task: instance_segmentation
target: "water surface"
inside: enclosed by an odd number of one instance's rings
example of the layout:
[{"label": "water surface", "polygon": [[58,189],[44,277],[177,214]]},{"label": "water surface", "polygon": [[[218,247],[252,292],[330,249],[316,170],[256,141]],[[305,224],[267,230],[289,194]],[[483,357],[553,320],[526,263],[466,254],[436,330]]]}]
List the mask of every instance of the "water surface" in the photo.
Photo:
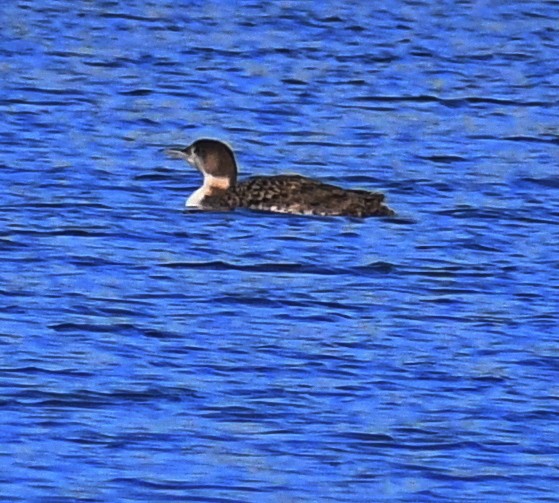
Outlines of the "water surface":
[{"label": "water surface", "polygon": [[[192,2],[182,5],[167,1],[79,2],[13,0],[2,7],[0,182],[3,198],[0,220],[0,387],[0,493],[2,501],[82,502],[353,502],[358,501],[557,502],[559,455],[558,271],[559,202],[557,97],[559,93],[558,3],[550,1],[476,2],[472,1],[306,2]],[[163,148],[205,136],[220,138],[234,146],[243,175],[296,172],[345,186],[382,190],[399,216],[385,219],[317,218],[246,212],[218,213],[183,212],[184,199],[201,183],[196,171],[164,155]]]}]

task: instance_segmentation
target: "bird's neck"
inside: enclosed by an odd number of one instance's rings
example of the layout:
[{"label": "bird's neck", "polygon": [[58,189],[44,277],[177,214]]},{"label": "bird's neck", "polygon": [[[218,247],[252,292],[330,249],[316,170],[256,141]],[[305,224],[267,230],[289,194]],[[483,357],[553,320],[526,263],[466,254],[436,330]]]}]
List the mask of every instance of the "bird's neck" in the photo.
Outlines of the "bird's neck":
[{"label": "bird's neck", "polygon": [[186,206],[196,207],[201,205],[205,197],[212,196],[218,196],[228,190],[231,186],[231,181],[229,177],[218,177],[205,173],[204,178],[203,185],[194,192],[188,199],[186,203]]}]

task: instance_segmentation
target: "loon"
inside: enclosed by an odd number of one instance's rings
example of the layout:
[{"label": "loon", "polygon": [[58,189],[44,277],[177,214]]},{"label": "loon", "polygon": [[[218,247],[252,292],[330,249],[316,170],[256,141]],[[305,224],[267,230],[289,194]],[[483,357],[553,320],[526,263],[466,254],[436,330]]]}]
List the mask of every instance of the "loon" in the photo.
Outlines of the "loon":
[{"label": "loon", "polygon": [[185,148],[172,148],[167,150],[170,155],[182,158],[195,167],[204,175],[203,184],[186,200],[186,207],[192,207],[208,210],[231,210],[237,208],[303,215],[368,217],[373,216],[390,216],[396,213],[384,204],[384,195],[380,193],[351,189],[345,189],[300,175],[255,176],[237,183],[237,166],[232,149],[221,141],[210,139],[200,139]]}]

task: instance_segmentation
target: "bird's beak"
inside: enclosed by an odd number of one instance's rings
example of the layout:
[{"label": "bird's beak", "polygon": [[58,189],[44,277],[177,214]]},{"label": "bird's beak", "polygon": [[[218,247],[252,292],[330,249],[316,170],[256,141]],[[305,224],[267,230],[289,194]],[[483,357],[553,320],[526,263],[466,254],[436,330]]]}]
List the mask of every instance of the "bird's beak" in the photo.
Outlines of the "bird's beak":
[{"label": "bird's beak", "polygon": [[187,159],[188,157],[187,148],[177,147],[170,147],[172,148],[167,148],[165,151],[167,155],[174,158],[178,158]]}]

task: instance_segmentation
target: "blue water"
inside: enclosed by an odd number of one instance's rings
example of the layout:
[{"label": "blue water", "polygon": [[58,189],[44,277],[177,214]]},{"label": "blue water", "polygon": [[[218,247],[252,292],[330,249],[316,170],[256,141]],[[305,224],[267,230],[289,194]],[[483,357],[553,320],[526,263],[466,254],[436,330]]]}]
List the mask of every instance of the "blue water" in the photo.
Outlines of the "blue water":
[{"label": "blue water", "polygon": [[[555,1],[465,1],[178,2],[149,0],[82,2],[14,0],[2,3],[0,18],[0,183],[2,198],[0,217],[0,500],[8,502],[488,502],[559,502],[559,108],[559,3]],[[345,186],[382,190],[399,216],[382,219],[315,218],[243,212],[219,213],[183,212],[184,200],[201,182],[193,168],[165,156],[163,148],[206,136],[227,140],[234,148],[244,175],[296,172]]]}]

